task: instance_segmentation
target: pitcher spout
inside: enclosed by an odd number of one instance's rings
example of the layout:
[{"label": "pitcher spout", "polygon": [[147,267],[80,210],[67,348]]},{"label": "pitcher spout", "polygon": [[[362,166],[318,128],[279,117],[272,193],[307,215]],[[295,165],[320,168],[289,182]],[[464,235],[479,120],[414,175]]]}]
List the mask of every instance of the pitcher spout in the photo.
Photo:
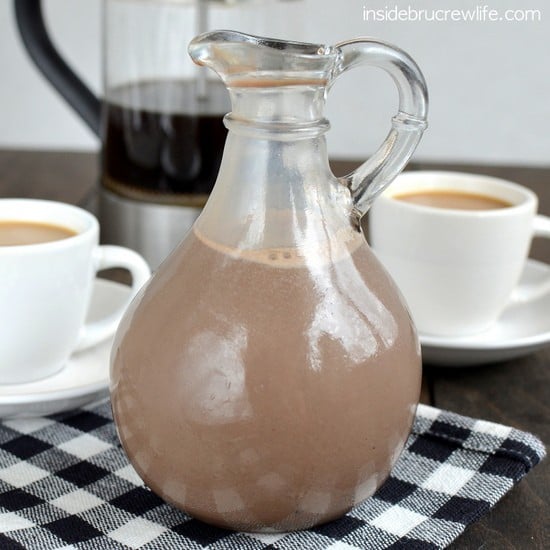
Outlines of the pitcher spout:
[{"label": "pitcher spout", "polygon": [[310,84],[325,85],[330,81],[339,50],[329,46],[264,38],[233,31],[221,30],[202,34],[192,40],[188,48],[189,55],[196,64],[208,67],[215,71],[228,87],[253,86],[286,86],[296,84]]}]

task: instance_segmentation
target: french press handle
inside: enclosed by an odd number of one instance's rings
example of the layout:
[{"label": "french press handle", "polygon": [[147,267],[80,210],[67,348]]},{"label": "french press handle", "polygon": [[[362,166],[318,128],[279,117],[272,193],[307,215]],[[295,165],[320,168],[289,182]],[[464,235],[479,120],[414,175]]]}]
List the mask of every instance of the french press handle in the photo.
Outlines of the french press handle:
[{"label": "french press handle", "polygon": [[419,68],[411,57],[399,48],[377,40],[366,38],[360,38],[336,44],[334,48],[341,51],[340,62],[335,71],[336,76],[352,68],[359,66],[374,66],[384,69],[392,78],[398,88],[399,96],[399,108],[397,113],[392,119],[392,127],[384,142],[371,157],[354,171],[340,179],[350,190],[354,204],[354,214],[358,221],[366,212],[375,198],[387,187],[404,168],[417,146],[427,125],[428,97],[426,82]]},{"label": "french press handle", "polygon": [[50,38],[44,21],[41,0],[14,0],[14,11],[18,27],[24,46],[37,67],[58,92],[80,116],[92,131],[99,136],[101,123],[101,102],[94,94],[79,78],[57,51]]}]

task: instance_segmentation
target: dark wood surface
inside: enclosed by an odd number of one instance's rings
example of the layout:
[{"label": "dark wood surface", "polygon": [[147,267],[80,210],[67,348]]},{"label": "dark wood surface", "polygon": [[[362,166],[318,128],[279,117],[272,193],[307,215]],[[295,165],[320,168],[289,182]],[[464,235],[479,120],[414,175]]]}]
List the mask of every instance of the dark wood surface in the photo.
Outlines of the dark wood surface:
[{"label": "dark wood surface", "polygon": [[[506,424],[537,434],[547,446],[550,441],[550,346],[522,359],[476,368],[425,368],[422,401],[463,414]],[[550,548],[550,462],[546,460],[532,471],[524,480],[499,502],[489,514],[472,526],[452,545],[452,549],[517,550]],[[90,153],[0,151],[0,197],[31,197],[65,201],[87,207],[91,205],[97,189],[98,156]],[[541,213],[550,215],[550,168],[500,167],[465,165],[440,165],[415,163],[409,169],[442,169],[489,174],[515,181],[533,189],[539,196]],[[550,240],[534,242],[531,256],[550,263]],[[356,165],[351,162],[333,162],[335,174],[341,175],[351,170]]]}]

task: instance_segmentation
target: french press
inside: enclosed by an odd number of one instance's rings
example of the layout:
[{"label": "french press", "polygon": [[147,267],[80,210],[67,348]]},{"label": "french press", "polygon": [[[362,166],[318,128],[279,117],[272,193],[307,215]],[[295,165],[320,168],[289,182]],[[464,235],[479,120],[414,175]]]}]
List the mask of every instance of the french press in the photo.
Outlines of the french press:
[{"label": "french press", "polygon": [[155,267],[162,261],[185,234],[202,209],[211,190],[220,164],[226,133],[222,118],[230,109],[229,97],[224,85],[206,70],[193,64],[186,53],[188,42],[198,33],[214,28],[233,28],[247,32],[298,38],[303,32],[302,1],[296,0],[105,0],[103,4],[103,55],[104,97],[97,98],[68,66],[56,50],[48,36],[40,0],[14,0],[15,14],[23,42],[36,65],[102,142],[99,212],[103,240],[136,249]]}]

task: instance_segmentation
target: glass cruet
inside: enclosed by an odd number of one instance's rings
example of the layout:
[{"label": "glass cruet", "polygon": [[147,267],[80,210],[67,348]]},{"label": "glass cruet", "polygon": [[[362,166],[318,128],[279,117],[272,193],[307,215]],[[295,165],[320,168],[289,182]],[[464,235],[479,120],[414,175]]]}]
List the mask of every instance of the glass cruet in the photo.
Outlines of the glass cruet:
[{"label": "glass cruet", "polygon": [[[224,119],[229,132],[217,181],[206,206],[191,230],[136,297],[119,328],[112,352],[111,381],[112,406],[118,433],[130,461],[147,485],[161,497],[197,518],[219,526],[248,531],[286,531],[305,528],[334,519],[371,495],[389,474],[409,434],[419,394],[421,374],[420,350],[416,332],[399,292],[366,243],[358,221],[375,198],[404,167],[426,127],[427,91],[421,72],[409,56],[397,48],[372,39],[358,39],[332,46],[285,42],[223,30],[198,36],[188,47],[194,62],[214,69],[229,89],[233,109]],[[399,92],[399,110],[387,139],[372,157],[348,177],[336,178],[329,169],[324,133],[330,128],[322,114],[328,89],[340,73],[363,64],[381,67],[393,77]]]}]

